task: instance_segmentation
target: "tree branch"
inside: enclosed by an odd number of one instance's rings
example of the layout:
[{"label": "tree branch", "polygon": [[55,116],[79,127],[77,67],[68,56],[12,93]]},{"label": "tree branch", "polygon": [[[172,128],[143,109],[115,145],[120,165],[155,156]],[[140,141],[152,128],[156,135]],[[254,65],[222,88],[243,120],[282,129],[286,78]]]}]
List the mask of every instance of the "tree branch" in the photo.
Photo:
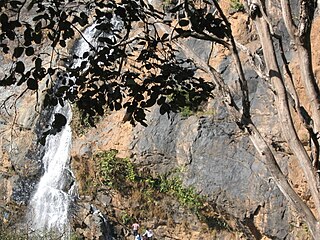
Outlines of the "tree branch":
[{"label": "tree branch", "polygon": [[[291,116],[290,109],[289,110],[288,100],[282,77],[280,72],[278,63],[275,55],[275,51],[268,24],[265,19],[261,16],[254,19],[254,21],[263,49],[264,56],[266,64],[267,71],[270,77],[272,83],[276,91],[276,104],[278,111],[279,119],[281,123],[282,128],[282,132],[291,150],[294,154],[299,162],[300,166],[303,171],[309,187],[314,202],[316,207],[317,212],[317,216],[319,216],[320,208],[320,204],[318,184],[319,182],[308,155],[297,135]],[[310,229],[313,230],[311,225],[315,225],[314,221],[307,223],[310,225]],[[258,8],[262,8],[261,3],[260,3]]]},{"label": "tree branch", "polygon": [[294,24],[292,16],[290,4],[288,0],[281,0],[282,14],[284,22],[287,28],[289,34],[292,39],[294,39],[296,35],[297,30],[297,26]]}]

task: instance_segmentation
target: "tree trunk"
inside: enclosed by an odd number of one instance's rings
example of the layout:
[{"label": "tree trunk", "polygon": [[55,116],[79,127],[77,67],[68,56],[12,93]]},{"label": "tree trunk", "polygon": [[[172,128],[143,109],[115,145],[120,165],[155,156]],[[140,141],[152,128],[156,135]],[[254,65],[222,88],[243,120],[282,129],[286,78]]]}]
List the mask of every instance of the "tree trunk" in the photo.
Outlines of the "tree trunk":
[{"label": "tree trunk", "polygon": [[251,140],[257,150],[263,158],[267,168],[276,184],[289,202],[293,205],[295,209],[304,220],[305,220],[314,239],[320,239],[320,231],[319,224],[310,209],[306,204],[293,189],[289,183],[287,179],[282,172],[271,150],[267,144],[263,139],[259,132],[253,124],[248,124],[246,128],[247,128]]},{"label": "tree trunk", "polygon": [[[192,50],[179,40],[178,40],[174,42],[184,51],[185,55],[193,60],[196,65],[206,72],[210,74],[212,78],[217,85],[224,98],[227,107],[231,116],[241,125],[241,129],[248,131],[251,140],[257,150],[261,155],[273,179],[280,190],[297,211],[302,218],[306,221],[312,235],[316,239],[320,239],[319,225],[315,216],[307,205],[294,190],[281,170],[277,163],[273,153],[270,148],[252,122],[250,118],[250,114],[245,113],[250,110],[250,103],[243,104],[245,108],[242,114],[237,106],[233,104],[233,99],[226,85],[218,74],[205,62],[197,57]],[[306,174],[310,189],[313,197],[318,196],[318,191],[316,182],[309,157],[300,142],[294,128],[289,109],[286,93],[275,55],[270,33],[266,22],[262,19],[257,20],[257,29],[264,27],[259,33],[263,47],[264,52],[267,56],[266,63],[269,71],[269,75],[274,85],[277,92],[277,104],[280,120],[282,124],[282,129],[290,147],[294,148],[293,151],[298,159],[303,158],[299,162],[303,169]],[[246,84],[242,69],[241,63],[239,60],[237,51],[232,51],[236,63],[237,69],[242,81]],[[320,206],[318,197],[315,197],[315,205]],[[231,44],[228,49],[232,49],[236,44]],[[243,100],[247,99],[245,94]],[[243,92],[247,88],[242,88]]]},{"label": "tree trunk", "polygon": [[[294,42],[297,48],[298,56],[300,61],[300,71],[304,86],[306,94],[309,100],[312,112],[313,128],[314,133],[319,137],[320,135],[320,98],[319,100],[320,92],[313,71],[311,53],[311,41],[310,39],[311,25],[314,12],[315,4],[313,0],[302,0],[300,10],[300,20],[299,27],[295,26],[292,20],[292,16],[291,11],[290,4],[288,0],[281,0],[282,12],[283,17],[285,25],[291,38]],[[317,166],[319,159],[319,150],[318,148],[319,144],[315,142],[315,149],[313,159]]]},{"label": "tree trunk", "polygon": [[[291,150],[297,159],[303,171],[315,205],[317,217],[318,215],[319,217],[320,203],[318,187],[318,181],[310,159],[306,151],[300,141],[295,130],[290,111],[286,91],[275,54],[275,50],[273,44],[268,23],[262,14],[258,14],[254,21],[262,45],[267,71],[275,91],[276,91],[276,104],[282,129],[282,133],[286,140]],[[313,223],[310,219],[306,219],[313,235],[316,239],[320,239],[317,229],[318,224]],[[298,212],[303,216],[306,214],[302,212]],[[262,9],[260,4],[260,9]]]}]

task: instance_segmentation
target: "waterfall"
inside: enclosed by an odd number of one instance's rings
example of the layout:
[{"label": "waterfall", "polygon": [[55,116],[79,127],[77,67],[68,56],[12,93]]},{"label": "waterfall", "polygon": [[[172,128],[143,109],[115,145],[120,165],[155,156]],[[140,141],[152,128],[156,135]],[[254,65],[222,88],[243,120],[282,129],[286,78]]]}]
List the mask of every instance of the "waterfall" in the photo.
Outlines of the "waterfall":
[{"label": "waterfall", "polygon": [[[74,178],[69,166],[70,152],[72,136],[71,128],[69,124],[72,117],[71,109],[68,103],[63,108],[59,103],[55,108],[51,117],[51,124],[54,120],[54,113],[62,113],[67,119],[67,123],[61,131],[54,135],[49,134],[46,139],[44,150],[44,156],[42,160],[44,173],[39,182],[36,190],[29,204],[28,221],[29,228],[32,230],[34,238],[47,238],[46,234],[52,234],[55,236],[61,236],[62,239],[70,239],[71,228],[69,222],[69,206],[72,200],[72,194],[75,190],[75,184],[70,184],[70,178]],[[81,63],[81,58],[84,52],[90,51],[90,47],[88,43],[95,44],[95,25],[93,24],[84,31],[85,40],[81,38],[75,45],[74,53],[80,58],[73,61],[73,67],[78,67]]]},{"label": "waterfall", "polygon": [[[59,103],[55,108],[51,118],[51,124],[54,120],[54,113],[62,113],[67,119],[67,123],[60,132],[54,135],[48,135],[45,143],[44,156],[42,160],[44,173],[39,182],[36,190],[29,204],[28,223],[30,228],[34,231],[35,239],[39,233],[41,239],[46,238],[45,234],[54,234],[54,236],[61,236],[62,239],[70,239],[71,228],[68,220],[69,212],[69,206],[72,200],[72,194],[76,184],[71,184],[66,175],[74,176],[69,168],[69,163],[72,133],[71,135],[71,129],[69,124],[72,116],[70,107],[67,103],[63,108]],[[96,24],[91,24],[83,33],[85,40],[81,38],[75,43],[74,54],[78,56],[72,63],[70,67],[74,68],[79,67],[83,58],[84,52],[90,52],[92,47],[100,48],[97,37],[103,33],[103,36],[113,38],[113,35],[100,32],[95,29]],[[115,18],[110,21],[114,25],[114,29],[119,29],[122,23]],[[73,81],[74,78],[66,77],[66,80]],[[95,214],[103,216],[96,211]],[[101,218],[105,222],[105,218]]]},{"label": "waterfall", "polygon": [[[70,106],[67,104],[63,107],[58,104],[54,109],[54,113],[61,113],[67,118],[67,123],[60,132],[54,135],[48,135],[46,140],[44,157],[42,158],[44,173],[40,180],[36,190],[30,202],[29,220],[30,228],[38,234],[49,233],[63,234],[64,238],[67,239],[70,233],[70,229],[68,219],[68,211],[71,200],[71,196],[70,194],[73,190],[74,184],[70,184],[66,175],[70,175],[70,171],[68,168],[72,134],[70,125],[69,124],[72,116]],[[52,114],[51,123],[54,119],[54,114]]]}]

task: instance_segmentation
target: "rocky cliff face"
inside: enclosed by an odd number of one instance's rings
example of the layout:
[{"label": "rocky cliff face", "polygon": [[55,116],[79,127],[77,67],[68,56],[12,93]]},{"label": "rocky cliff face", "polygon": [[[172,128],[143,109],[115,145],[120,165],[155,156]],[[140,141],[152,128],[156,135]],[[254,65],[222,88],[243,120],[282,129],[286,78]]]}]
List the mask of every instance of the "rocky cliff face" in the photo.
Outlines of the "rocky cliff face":
[{"label": "rocky cliff face", "polygon": [[[242,134],[216,96],[201,111],[184,116],[180,114],[160,115],[156,106],[148,113],[148,127],[132,126],[128,123],[121,123],[124,112],[111,113],[99,121],[97,128],[79,129],[76,117],[74,121],[74,135],[71,162],[77,181],[79,192],[79,197],[73,210],[73,224],[75,232],[86,239],[124,239],[130,237],[130,224],[137,218],[143,227],[152,226],[157,239],[308,239],[308,234],[304,229],[301,220],[297,218],[282,194],[275,185],[248,138]],[[1,137],[0,166],[0,215],[4,226],[19,226],[17,218],[25,208],[41,174],[42,147],[37,142],[37,135],[44,125],[49,114],[40,115],[35,111],[36,101],[34,94],[28,94],[15,103],[14,99],[19,95],[15,89],[2,88],[0,124]],[[202,219],[172,196],[158,193],[146,200],[143,194],[147,188],[141,183],[134,185],[137,189],[131,189],[128,194],[113,189],[100,184],[99,164],[94,156],[99,152],[108,151],[116,148],[119,157],[129,157],[141,175],[156,179],[160,176],[172,176],[177,170],[185,188],[193,187],[197,193],[205,196],[206,212]],[[300,177],[287,149],[280,147],[281,138],[277,124],[277,113],[272,104],[264,105],[273,97],[267,83],[262,80],[252,71],[247,68],[246,73],[249,82],[251,104],[255,114],[254,121],[265,135],[272,136],[268,140],[281,160],[280,165],[293,179],[296,188],[300,189],[306,200],[311,197],[303,191],[304,179]],[[240,42],[255,50],[258,46],[255,34],[247,23],[245,15],[240,12],[229,16]],[[231,84],[236,75],[228,52],[217,47],[209,60],[219,70],[225,80]],[[190,41],[189,46],[197,46],[194,50],[203,58],[209,58],[207,46]],[[280,19],[278,5],[275,3],[270,5],[280,30],[284,28]],[[312,38],[315,44],[320,35],[317,33],[320,19],[316,18]],[[294,75],[298,66],[298,59],[288,53]],[[5,72],[9,62],[0,55],[1,70]],[[318,50],[314,54],[316,74],[319,74]],[[233,85],[232,90],[236,93],[239,86]],[[242,59],[246,62],[246,57],[242,54]],[[305,134],[301,129],[301,137]]]}]

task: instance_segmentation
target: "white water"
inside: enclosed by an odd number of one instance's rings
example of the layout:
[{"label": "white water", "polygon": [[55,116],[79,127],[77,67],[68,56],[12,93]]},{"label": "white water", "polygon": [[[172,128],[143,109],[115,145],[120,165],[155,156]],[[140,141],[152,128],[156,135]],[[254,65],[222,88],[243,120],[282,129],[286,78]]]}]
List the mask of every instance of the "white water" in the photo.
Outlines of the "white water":
[{"label": "white water", "polygon": [[[43,238],[47,234],[63,235],[63,239],[70,239],[70,226],[68,218],[69,207],[71,200],[71,192],[75,189],[70,189],[69,192],[65,192],[66,188],[66,173],[68,172],[72,174],[68,165],[69,163],[72,133],[71,128],[69,124],[71,120],[71,109],[67,103],[63,108],[58,104],[55,108],[54,113],[62,113],[67,119],[67,124],[61,131],[55,135],[48,135],[46,140],[44,156],[42,160],[44,169],[44,173],[39,182],[36,190],[29,204],[28,223],[31,230],[35,233],[33,236]],[[74,53],[81,58],[72,63],[74,68],[80,66],[82,57],[84,52],[90,51],[90,47],[88,43],[95,44],[94,35],[95,31],[94,24],[93,26],[88,27],[84,33],[85,40],[81,38],[78,42]],[[54,114],[52,114],[51,123],[54,119]]]},{"label": "white water", "polygon": [[[48,135],[46,140],[44,156],[42,160],[44,169],[44,173],[39,182],[37,189],[30,202],[29,222],[30,228],[38,234],[49,232],[52,232],[62,234],[66,240],[70,234],[70,230],[68,218],[68,211],[71,200],[71,196],[69,194],[72,189],[70,189],[68,194],[65,190],[67,184],[65,174],[69,172],[68,165],[70,156],[71,140],[72,135],[70,125],[69,125],[71,118],[71,109],[67,103],[63,108],[59,105],[57,105],[54,112],[63,114],[67,119],[67,124],[61,131],[55,135]],[[55,119],[51,119],[52,122]]]},{"label": "white water", "polygon": [[[66,172],[72,173],[69,168],[69,156],[71,145],[71,129],[69,125],[71,118],[71,109],[67,103],[63,108],[58,104],[53,113],[61,113],[68,118],[66,126],[60,132],[55,135],[48,135],[46,140],[45,149],[45,154],[42,160],[44,167],[44,174],[41,178],[37,187],[37,189],[31,200],[29,205],[30,209],[28,216],[28,223],[31,229],[35,232],[37,237],[40,234],[40,238],[44,240],[45,236],[41,234],[52,233],[59,234],[64,239],[70,239],[70,226],[68,218],[69,207],[71,200],[71,192],[74,191],[74,185],[68,192],[64,192],[67,187]],[[80,58],[73,62],[73,67],[75,68],[80,66],[83,54],[90,51],[91,46],[98,47],[97,36],[96,37],[95,23],[85,30],[83,34],[86,40],[82,39],[79,40],[74,53]],[[114,19],[112,21],[118,29],[121,23]],[[105,35],[112,38],[112,34]],[[53,121],[53,114],[51,121]]]}]

